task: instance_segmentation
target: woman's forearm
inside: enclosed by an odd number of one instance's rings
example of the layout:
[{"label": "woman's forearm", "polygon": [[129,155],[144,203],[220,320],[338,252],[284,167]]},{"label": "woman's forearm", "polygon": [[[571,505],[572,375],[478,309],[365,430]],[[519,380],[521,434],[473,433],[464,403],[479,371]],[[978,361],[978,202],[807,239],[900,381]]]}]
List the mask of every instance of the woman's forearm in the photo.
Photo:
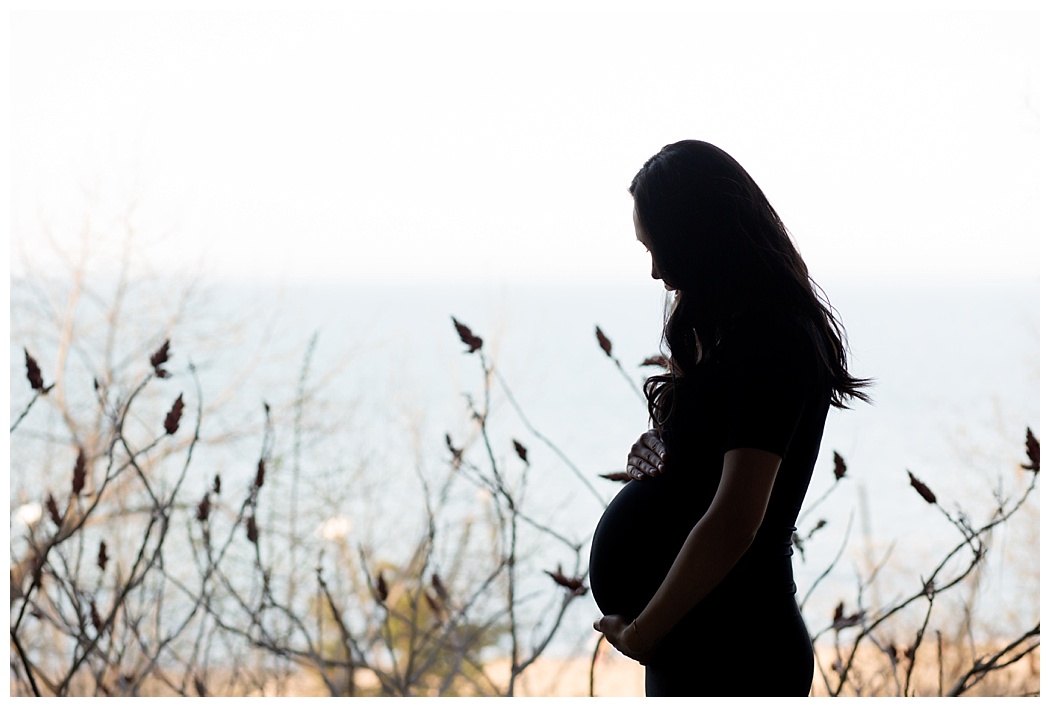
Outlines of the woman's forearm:
[{"label": "woman's forearm", "polygon": [[656,593],[635,621],[637,632],[647,643],[656,644],[695,606],[722,581],[748,548],[753,538],[752,533],[743,533],[733,520],[722,515],[714,517],[709,514],[703,517],[691,531],[667,575]]},{"label": "woman's forearm", "polygon": [[724,579],[750,546],[761,524],[781,459],[776,454],[754,449],[735,449],[726,453],[719,488],[708,510],[690,532],[669,571],[656,593],[635,621],[635,628],[640,637],[651,645],[655,645],[694,607]]}]

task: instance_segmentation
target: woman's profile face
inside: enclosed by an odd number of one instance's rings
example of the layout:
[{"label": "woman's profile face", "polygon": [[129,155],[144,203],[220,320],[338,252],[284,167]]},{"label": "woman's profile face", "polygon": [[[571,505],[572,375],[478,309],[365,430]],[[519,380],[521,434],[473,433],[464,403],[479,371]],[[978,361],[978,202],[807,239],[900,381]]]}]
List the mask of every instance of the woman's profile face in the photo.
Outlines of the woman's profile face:
[{"label": "woman's profile face", "polygon": [[649,237],[641,223],[638,212],[636,207],[633,212],[633,218],[637,240],[646,248],[650,255],[652,260],[652,266],[651,275],[654,280],[663,280],[665,288],[669,291],[673,291],[677,288],[668,283],[658,266],[656,256],[653,252],[652,246]]}]

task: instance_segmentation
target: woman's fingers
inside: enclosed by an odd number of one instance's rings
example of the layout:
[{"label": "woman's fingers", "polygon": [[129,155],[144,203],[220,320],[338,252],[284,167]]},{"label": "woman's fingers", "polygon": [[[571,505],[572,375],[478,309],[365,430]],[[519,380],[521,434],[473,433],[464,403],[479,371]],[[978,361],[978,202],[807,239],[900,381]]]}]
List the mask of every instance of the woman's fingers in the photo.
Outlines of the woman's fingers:
[{"label": "woman's fingers", "polygon": [[632,454],[628,458],[626,468],[628,474],[635,478],[642,478],[646,476],[654,476],[658,474],[659,470],[655,465],[645,458],[636,456]]},{"label": "woman's fingers", "polygon": [[654,431],[650,430],[642,435],[632,447],[628,456],[626,468],[627,472],[632,478],[641,479],[647,476],[656,476],[664,471],[666,449],[659,437]]},{"label": "woman's fingers", "polygon": [[662,464],[647,458],[631,455],[628,459],[626,467],[627,471],[632,477],[637,478],[645,476],[656,476],[663,472]]},{"label": "woman's fingers", "polygon": [[655,430],[650,429],[642,435],[639,441],[642,445],[650,450],[658,456],[661,461],[666,457],[666,448],[658,434]]},{"label": "woman's fingers", "polygon": [[[630,634],[631,622],[627,621],[625,617],[618,615],[605,615],[593,623],[594,629],[603,633],[610,644],[624,655],[645,665],[651,651],[635,644]],[[633,638],[637,638],[636,632]]]},{"label": "woman's fingers", "polygon": [[626,469],[627,472],[630,477],[637,480],[641,480],[649,476],[655,475],[649,471],[644,470],[634,463],[628,462]]},{"label": "woman's fingers", "polygon": [[627,458],[627,471],[629,475],[632,470],[648,476],[654,476],[660,473],[659,457],[654,457],[651,452],[636,454],[632,452]]}]

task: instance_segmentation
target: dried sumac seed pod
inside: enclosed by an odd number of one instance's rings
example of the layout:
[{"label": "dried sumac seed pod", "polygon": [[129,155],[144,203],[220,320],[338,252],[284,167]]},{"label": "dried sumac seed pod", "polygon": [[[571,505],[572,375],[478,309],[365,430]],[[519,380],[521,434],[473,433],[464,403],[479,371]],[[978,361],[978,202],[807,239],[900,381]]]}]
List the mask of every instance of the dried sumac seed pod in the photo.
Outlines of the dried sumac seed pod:
[{"label": "dried sumac seed pod", "polygon": [[612,343],[600,328],[597,325],[595,329],[597,339],[600,346],[607,356],[612,357]]},{"label": "dried sumac seed pod", "polygon": [[468,346],[468,353],[472,353],[481,348],[483,344],[483,340],[472,332],[468,327],[452,317],[453,324],[462,342]]},{"label": "dried sumac seed pod", "polygon": [[181,393],[174,403],[171,409],[164,420],[164,426],[165,432],[169,435],[173,435],[177,432],[184,406]]},{"label": "dried sumac seed pod", "polygon": [[197,508],[197,513],[196,517],[199,522],[202,522],[206,521],[210,513],[210,497],[208,493],[205,493]]},{"label": "dried sumac seed pod", "polygon": [[834,467],[833,471],[836,481],[844,477],[846,473],[847,469],[844,459],[838,452],[833,452],[833,459]]},{"label": "dried sumac seed pod", "polygon": [[639,366],[657,366],[665,369],[669,369],[669,362],[666,356],[657,354],[646,358]]},{"label": "dried sumac seed pod", "polygon": [[84,487],[86,476],[86,459],[83,449],[80,449],[75,463],[72,485],[72,492],[73,496],[79,496]]},{"label": "dried sumac seed pod", "polygon": [[380,570],[377,576],[375,588],[378,600],[382,603],[387,600],[389,593],[388,587],[382,572],[382,570]]},{"label": "dried sumac seed pod", "polygon": [[159,349],[150,356],[150,363],[153,368],[156,375],[161,378],[167,378],[170,374],[160,366],[169,360],[169,352],[170,340],[165,340]]},{"label": "dried sumac seed pod", "polygon": [[25,358],[27,373],[27,378],[33,390],[45,392],[42,377],[41,371],[37,362],[28,352],[24,347]]},{"label": "dried sumac seed pod", "polygon": [[925,484],[918,479],[909,471],[908,473],[910,484],[920,495],[927,503],[934,504],[936,503],[936,496]]},{"label": "dried sumac seed pod", "polygon": [[515,451],[521,460],[528,464],[527,450],[521,443],[516,440],[512,440]]},{"label": "dried sumac seed pod", "polygon": [[431,577],[431,584],[438,596],[444,604],[448,604],[449,600],[449,594],[444,584],[436,572]]},{"label": "dried sumac seed pod", "polygon": [[49,493],[45,503],[50,517],[56,526],[61,526],[62,519],[58,509],[57,503],[51,493]]},{"label": "dried sumac seed pod", "polygon": [[575,596],[583,595],[588,591],[586,586],[583,585],[583,576],[569,578],[563,574],[561,565],[560,564],[555,572],[545,571],[557,584],[567,589]]},{"label": "dried sumac seed pod", "polygon": [[1038,474],[1040,467],[1040,445],[1039,441],[1034,435],[1030,428],[1026,428],[1026,452],[1029,459],[1029,464],[1022,465],[1022,468],[1033,471],[1033,473]]},{"label": "dried sumac seed pod", "polygon": [[261,488],[265,479],[266,468],[264,459],[260,458],[257,465],[257,471],[253,485],[255,489]]}]

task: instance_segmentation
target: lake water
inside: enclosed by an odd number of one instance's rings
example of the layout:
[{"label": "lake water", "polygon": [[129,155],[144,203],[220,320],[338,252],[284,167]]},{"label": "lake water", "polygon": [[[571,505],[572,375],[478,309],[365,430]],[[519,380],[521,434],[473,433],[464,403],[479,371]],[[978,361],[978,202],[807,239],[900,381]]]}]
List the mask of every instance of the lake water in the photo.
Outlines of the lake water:
[{"label": "lake water", "polygon": [[[303,474],[361,459],[373,472],[368,485],[369,512],[405,516],[405,504],[418,509],[419,475],[435,481],[448,472],[445,433],[462,445],[475,429],[467,413],[465,393],[480,402],[484,395],[477,356],[467,355],[452,326],[452,316],[474,329],[531,424],[554,443],[585,473],[600,499],[527,429],[500,388],[492,391],[491,431],[497,460],[518,480],[523,468],[513,451],[512,438],[527,446],[530,462],[523,507],[584,544],[617,484],[596,475],[621,469],[630,445],[649,425],[637,390],[648,372],[639,362],[658,351],[665,294],[656,283],[581,287],[489,285],[401,288],[333,283],[292,285],[221,285],[210,292],[211,314],[243,325],[243,336],[219,337],[202,373],[206,395],[232,377],[266,330],[268,358],[235,391],[233,405],[242,407],[242,419],[258,418],[259,402],[293,399],[307,343],[316,335],[308,382],[323,382],[312,405],[333,423],[333,431],[304,453]],[[832,560],[849,528],[848,550],[810,602],[815,616],[828,616],[837,601],[855,602],[857,578],[893,547],[892,561],[875,591],[882,602],[907,592],[939,553],[957,543],[958,532],[909,487],[907,470],[926,482],[949,511],[962,508],[976,521],[985,521],[995,506],[991,492],[1001,484],[1009,496],[1020,491],[1025,427],[1039,435],[1039,349],[1038,283],[1007,285],[840,285],[826,288],[849,333],[854,374],[875,378],[874,405],[831,413],[810,493],[812,502],[833,484],[832,451],[843,454],[849,471],[830,498],[806,516],[799,529],[806,534],[819,518],[828,522],[796,558],[797,583],[804,592]],[[988,591],[999,601],[1038,612],[1038,572],[1014,572],[1015,560],[1000,560]],[[1001,537],[1025,567],[1038,566],[1037,549],[1037,531]],[[535,566],[552,568],[566,556],[538,541],[530,549]],[[628,381],[596,344],[595,325],[611,339]],[[569,618],[586,628],[598,611],[587,597]],[[21,342],[12,341],[12,388],[22,386],[19,369]],[[587,643],[588,631],[567,633],[565,650]],[[364,513],[352,497],[335,512],[353,518]],[[219,454],[199,472],[203,480],[228,461]],[[201,356],[176,339],[172,348],[180,355]]]}]

